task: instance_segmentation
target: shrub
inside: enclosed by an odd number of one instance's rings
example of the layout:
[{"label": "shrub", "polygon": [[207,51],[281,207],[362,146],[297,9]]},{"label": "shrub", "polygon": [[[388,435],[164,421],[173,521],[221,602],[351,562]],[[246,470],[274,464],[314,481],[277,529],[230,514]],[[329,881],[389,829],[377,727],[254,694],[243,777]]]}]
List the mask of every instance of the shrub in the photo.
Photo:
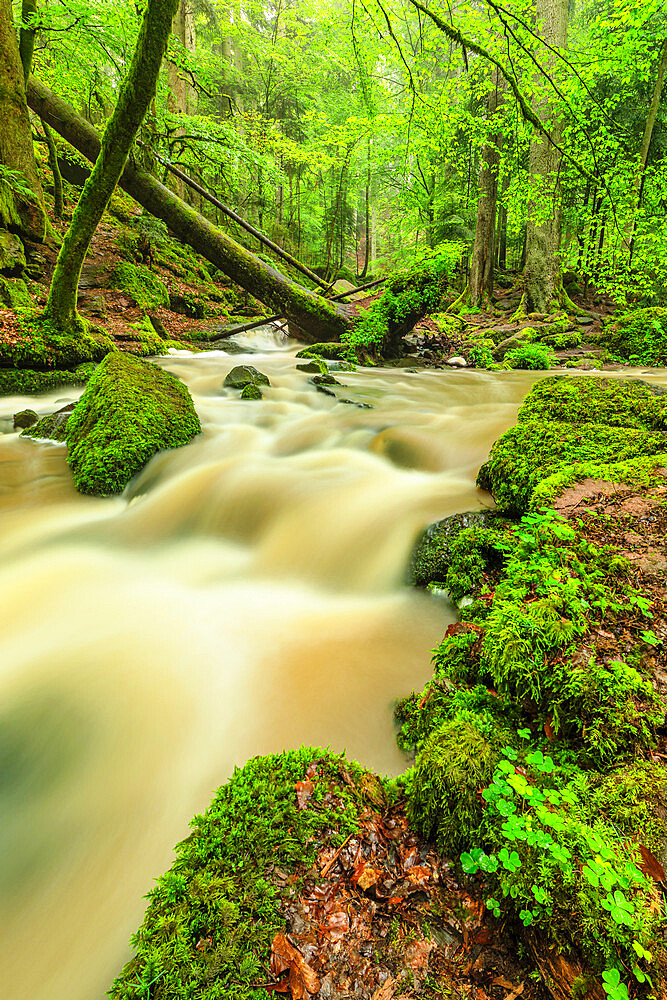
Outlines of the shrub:
[{"label": "shrub", "polygon": [[540,370],[541,369],[550,369],[553,356],[550,348],[544,345],[535,343],[530,343],[511,349],[504,355],[504,367],[510,369]]}]

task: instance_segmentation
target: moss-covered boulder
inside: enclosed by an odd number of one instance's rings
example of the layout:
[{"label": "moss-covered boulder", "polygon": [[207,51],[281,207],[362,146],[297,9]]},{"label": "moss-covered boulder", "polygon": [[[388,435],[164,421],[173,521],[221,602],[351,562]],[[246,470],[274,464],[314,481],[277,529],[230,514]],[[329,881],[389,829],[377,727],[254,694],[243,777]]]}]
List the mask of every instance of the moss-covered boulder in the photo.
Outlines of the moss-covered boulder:
[{"label": "moss-covered boulder", "polygon": [[13,426],[15,430],[23,430],[31,427],[39,421],[39,416],[33,409],[26,409],[13,414]]},{"label": "moss-covered boulder", "polygon": [[451,563],[453,544],[462,531],[472,528],[487,529],[499,524],[499,515],[494,511],[482,510],[452,515],[430,525],[419,538],[411,555],[408,571],[409,581],[418,586],[426,586],[432,583],[444,583]]},{"label": "moss-covered boulder", "polygon": [[130,479],[159,451],[187,444],[201,429],[189,392],[180,380],[157,366],[126,354],[114,352],[104,358],[89,381],[85,391],[68,422],[67,432],[68,458],[77,488],[84,493],[107,495],[121,492]]},{"label": "moss-covered boulder", "polygon": [[262,400],[263,395],[259,385],[254,382],[252,382],[245,385],[241,392],[241,399]]},{"label": "moss-covered boulder", "polygon": [[511,428],[493,445],[489,459],[480,470],[477,481],[479,486],[490,491],[496,500],[508,513],[519,514],[529,508],[534,490],[540,483],[571,465],[616,463],[664,452],[667,448],[667,397],[658,389],[638,381],[616,381],[602,378],[573,378],[561,377],[538,382],[527,396],[519,412],[517,425]]},{"label": "moss-covered boulder", "polygon": [[242,389],[251,384],[269,386],[270,382],[268,376],[249,365],[240,365],[232,369],[225,378],[223,385],[227,388]]},{"label": "moss-covered boulder", "polygon": [[[273,756],[252,759],[218,790],[209,809],[194,819],[190,835],[176,847],[176,860],[170,870],[156,881],[141,929],[133,939],[136,952],[110,989],[111,1000],[132,1000],[148,994],[140,984],[150,984],[159,976],[156,998],[198,997],[202,1000],[258,1000],[267,993],[257,984],[265,979],[274,935],[285,927],[285,917],[279,908],[281,900],[280,878],[296,883],[304,867],[317,865],[318,843],[324,837],[334,850],[358,829],[358,818],[364,807],[363,774],[358,766],[326,751],[302,748]],[[313,790],[305,808],[300,803],[296,792],[305,786]]]},{"label": "moss-covered boulder", "polygon": [[295,357],[300,358],[334,360],[347,360],[350,352],[346,345],[339,343],[315,343],[299,351]]},{"label": "moss-covered boulder", "polygon": [[126,293],[140,309],[153,309],[160,306],[169,307],[169,294],[165,285],[150,269],[143,265],[136,265],[126,262],[118,265],[112,270],[110,281],[112,286]]},{"label": "moss-covered boulder", "polygon": [[27,286],[24,280],[20,278],[11,279],[0,274],[0,305],[13,310],[32,306],[32,301]]},{"label": "moss-covered boulder", "polygon": [[545,420],[571,423],[575,425],[592,421],[610,426],[667,430],[667,392],[664,388],[639,380],[621,380],[602,378],[556,376],[537,382],[522,404],[518,417],[519,422],[531,420]]},{"label": "moss-covered boulder", "polygon": [[664,432],[649,432],[645,430],[592,423],[573,424],[538,420],[524,420],[511,428],[493,445],[489,459],[480,470],[477,480],[479,486],[490,491],[499,505],[510,514],[520,514],[528,509],[533,491],[540,482],[564,466],[588,462],[610,463],[663,452],[667,446],[667,437]]},{"label": "moss-covered boulder", "polygon": [[67,435],[67,427],[69,419],[77,403],[70,403],[30,425],[22,432],[21,436],[37,439],[47,439],[59,442],[65,442]]}]

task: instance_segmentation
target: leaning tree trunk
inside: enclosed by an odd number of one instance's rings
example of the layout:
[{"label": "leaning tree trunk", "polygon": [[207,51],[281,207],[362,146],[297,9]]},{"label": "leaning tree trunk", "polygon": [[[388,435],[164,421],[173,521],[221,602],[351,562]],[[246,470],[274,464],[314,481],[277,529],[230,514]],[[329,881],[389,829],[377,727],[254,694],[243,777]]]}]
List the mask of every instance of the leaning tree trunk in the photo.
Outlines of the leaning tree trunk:
[{"label": "leaning tree trunk", "polygon": [[57,260],[45,312],[46,317],[61,329],[78,329],[83,327],[76,310],[77,292],[81,269],[91,241],[125,166],[129,152],[154,95],[161,65],[178,0],[149,0],[142,20],[130,69],[122,85],[116,106],[106,127],[94,167],[85,184]]},{"label": "leaning tree trunk", "polygon": [[0,165],[22,175],[21,187],[33,196],[22,195],[11,182],[0,181],[0,227],[12,226],[22,235],[39,241],[43,240],[46,230],[46,215],[43,205],[43,196],[35,162],[31,127],[27,109],[24,76],[13,19],[11,0],[0,0]]},{"label": "leaning tree trunk", "polygon": [[[494,247],[501,139],[499,131],[490,134],[487,141],[482,148],[479,176],[479,194],[478,199],[475,238],[471,257],[470,272],[470,305],[477,309],[485,299],[490,299],[493,289]],[[488,99],[488,110],[491,121],[495,117],[502,102],[504,87],[504,81],[497,69],[493,75],[493,86]]]},{"label": "leaning tree trunk", "polygon": [[[535,133],[530,145],[529,170],[534,192],[529,205],[526,240],[526,260],[524,272],[524,308],[526,313],[546,313],[559,296],[562,283],[561,264],[558,256],[561,227],[561,196],[559,178],[561,154],[557,146],[561,144],[562,127],[557,120],[552,120],[550,133],[551,141],[541,133]],[[568,14],[568,0],[537,0],[537,20],[541,25],[541,36],[552,48],[565,49],[567,42]],[[553,77],[557,58],[549,51],[544,57],[546,71]],[[550,118],[549,101],[545,98],[540,109],[540,116],[544,122]]]},{"label": "leaning tree trunk", "polygon": [[[350,324],[351,308],[328,301],[299,285],[242,247],[180,199],[153,177],[130,161],[126,165],[119,182],[120,186],[153,215],[163,220],[178,238],[189,245],[254,296],[299,328],[308,340],[337,340]],[[96,159],[100,149],[100,139],[94,128],[33,76],[29,81],[28,100],[34,111],[75,148],[93,163]]]}]

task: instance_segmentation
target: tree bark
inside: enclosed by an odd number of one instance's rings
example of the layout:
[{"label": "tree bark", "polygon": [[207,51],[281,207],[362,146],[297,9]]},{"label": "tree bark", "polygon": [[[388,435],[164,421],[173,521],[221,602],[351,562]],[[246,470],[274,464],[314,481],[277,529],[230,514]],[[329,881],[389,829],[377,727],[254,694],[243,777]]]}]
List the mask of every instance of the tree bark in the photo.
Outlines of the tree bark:
[{"label": "tree bark", "polygon": [[91,241],[124,168],[129,152],[153,97],[174,13],[179,0],[149,0],[140,28],[130,69],[121,87],[117,104],[105,129],[99,153],[92,171],[86,182],[58,257],[44,314],[60,328],[70,329],[82,326],[76,310],[77,292],[81,269]]},{"label": "tree bark", "polygon": [[631,210],[631,214],[626,233],[626,240],[629,250],[629,265],[631,265],[634,247],[634,236],[636,224],[636,214],[640,206],[649,151],[663,88],[665,73],[667,69],[667,39],[665,39],[662,46],[654,88],[643,135],[639,161],[639,169],[635,179],[634,194]]},{"label": "tree bark", "polygon": [[[297,284],[246,250],[180,199],[153,177],[130,161],[126,165],[119,182],[120,186],[153,215],[163,220],[176,236],[194,249],[258,299],[286,318],[312,341],[338,339],[350,324],[351,312],[349,307],[334,304]],[[92,162],[96,161],[100,148],[100,139],[94,128],[33,76],[29,81],[28,94],[30,105],[58,133]]]},{"label": "tree bark", "polygon": [[[187,75],[180,67],[177,61],[169,60],[167,64],[167,75],[169,90],[167,105],[169,112],[178,115],[196,114],[197,94]],[[178,7],[173,19],[171,33],[177,41],[177,49],[187,54],[194,53],[196,46],[196,37],[194,15],[190,0],[179,0]],[[173,177],[169,179],[169,185],[179,197],[191,203],[187,189],[181,180]],[[184,128],[178,128],[174,134],[174,140],[184,134]]]},{"label": "tree bark", "polygon": [[26,99],[24,75],[12,13],[11,0],[0,0],[0,164],[22,175],[25,187],[32,191],[34,197],[29,199],[15,192],[7,182],[0,184],[0,226],[12,226],[22,235],[41,242],[46,234],[46,215],[43,205],[43,195],[34,157],[32,134]]},{"label": "tree bark", "polygon": [[[561,268],[558,256],[561,227],[561,197],[559,177],[561,154],[555,144],[561,145],[562,127],[557,121],[553,121],[549,141],[541,132],[534,135],[530,145],[529,171],[535,192],[529,206],[526,241],[526,261],[524,273],[524,312],[546,313],[558,295],[561,282]],[[542,24],[541,36],[552,48],[565,49],[567,42],[568,14],[568,0],[537,0],[537,22]],[[553,76],[556,58],[551,52],[543,58],[547,72]],[[540,116],[543,122],[550,118],[549,100],[545,98],[540,106]],[[548,202],[547,217],[543,217]]]},{"label": "tree bark", "polygon": [[[498,132],[490,134],[482,149],[479,176],[479,192],[477,210],[475,238],[471,257],[470,272],[470,303],[472,308],[478,308],[484,299],[492,296],[493,288],[494,244],[500,156],[501,137]],[[493,119],[502,103],[504,83],[497,69],[493,75],[493,85],[488,100],[489,117]]]}]

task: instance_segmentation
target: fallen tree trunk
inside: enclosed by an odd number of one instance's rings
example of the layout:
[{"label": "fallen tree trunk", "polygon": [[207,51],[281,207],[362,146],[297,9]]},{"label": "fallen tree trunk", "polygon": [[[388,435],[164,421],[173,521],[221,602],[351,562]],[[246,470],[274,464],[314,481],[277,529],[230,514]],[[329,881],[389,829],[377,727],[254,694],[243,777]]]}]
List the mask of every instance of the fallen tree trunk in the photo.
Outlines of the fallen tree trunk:
[{"label": "fallen tree trunk", "polygon": [[[284,317],[298,330],[304,340],[315,342],[338,340],[351,323],[353,312],[348,306],[331,302],[299,285],[242,247],[189,206],[147,172],[128,161],[118,185],[154,216],[161,219],[180,240],[189,245],[252,295]],[[28,104],[40,117],[89,160],[94,163],[100,150],[100,138],[94,128],[37,79],[31,77],[27,91]]]}]

